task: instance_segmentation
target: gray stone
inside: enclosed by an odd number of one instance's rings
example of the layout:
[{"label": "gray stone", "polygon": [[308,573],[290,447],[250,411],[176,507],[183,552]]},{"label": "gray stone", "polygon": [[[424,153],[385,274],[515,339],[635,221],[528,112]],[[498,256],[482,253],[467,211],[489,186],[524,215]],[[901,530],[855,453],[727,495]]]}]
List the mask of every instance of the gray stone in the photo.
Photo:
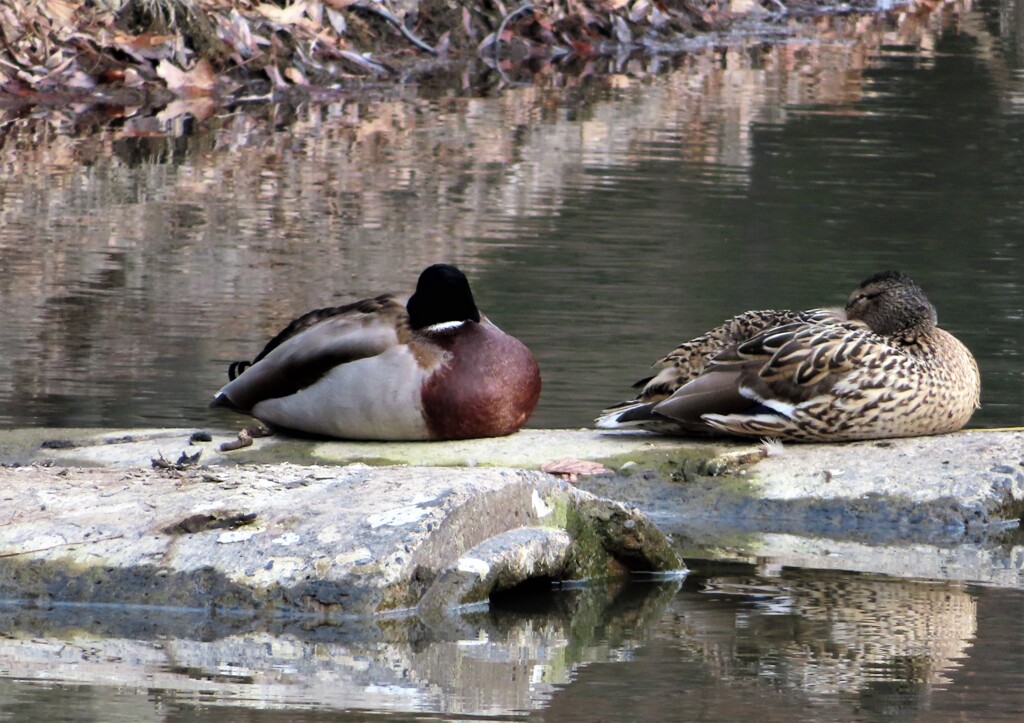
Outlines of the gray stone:
[{"label": "gray stone", "polygon": [[[970,431],[946,436],[831,445],[770,444],[679,440],[638,433],[604,433],[591,430],[528,430],[507,438],[438,443],[323,442],[272,436],[230,453],[219,449],[235,435],[214,431],[206,443],[186,430],[24,430],[0,433],[0,456],[9,466],[0,469],[0,595],[45,600],[101,601],[309,613],[332,618],[417,608],[442,620],[454,607],[481,602],[493,591],[531,578],[586,579],[633,570],[680,569],[676,554],[737,559],[772,557],[783,564],[828,566],[840,544],[844,569],[1014,584],[1022,580],[1019,547],[1001,542],[1003,530],[1017,524],[1024,509],[1024,476],[1020,471],[1024,431]],[[554,468],[574,470],[573,460],[601,461],[611,472],[579,476],[574,486],[537,470],[564,457]],[[656,527],[635,506],[674,538],[674,551]],[[938,569],[929,559],[956,559]]]},{"label": "gray stone", "polygon": [[[467,554],[489,540],[511,545],[511,552],[527,550],[504,533],[524,529],[559,531],[558,555],[550,559],[542,544],[532,557],[494,556],[486,570],[479,568],[472,596],[431,593],[431,605],[436,609],[485,600],[490,593],[538,575],[558,579],[585,579],[638,570],[671,570],[683,567],[662,534],[639,512],[609,500],[600,500],[546,473],[502,468],[438,468],[431,472],[409,467],[282,465],[199,467],[48,468],[35,465],[0,468],[0,597],[65,602],[110,603],[305,613],[333,619],[415,608],[432,586],[466,567]],[[138,441],[124,442],[134,455]],[[103,445],[106,453],[120,445]]]}]

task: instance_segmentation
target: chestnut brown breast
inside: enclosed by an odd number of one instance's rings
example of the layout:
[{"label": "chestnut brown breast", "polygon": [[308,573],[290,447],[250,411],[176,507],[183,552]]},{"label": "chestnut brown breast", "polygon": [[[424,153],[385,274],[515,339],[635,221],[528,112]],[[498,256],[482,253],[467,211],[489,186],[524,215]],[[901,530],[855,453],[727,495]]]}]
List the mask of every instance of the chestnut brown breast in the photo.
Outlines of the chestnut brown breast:
[{"label": "chestnut brown breast", "polygon": [[429,340],[449,354],[449,360],[435,371],[422,385],[423,414],[431,437],[435,439],[461,439],[509,435],[524,425],[539,400],[541,381],[538,365],[528,348],[521,342],[505,333],[485,319],[480,324],[469,320],[456,330],[427,333]]}]

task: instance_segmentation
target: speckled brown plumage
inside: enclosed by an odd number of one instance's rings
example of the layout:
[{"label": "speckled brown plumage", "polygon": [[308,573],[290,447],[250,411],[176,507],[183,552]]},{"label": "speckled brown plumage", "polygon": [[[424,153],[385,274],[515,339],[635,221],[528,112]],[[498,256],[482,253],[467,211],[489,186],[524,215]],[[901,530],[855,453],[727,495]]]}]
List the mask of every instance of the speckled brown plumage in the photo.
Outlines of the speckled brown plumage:
[{"label": "speckled brown plumage", "polygon": [[[936,326],[935,309],[912,279],[896,272],[884,272],[867,279],[853,292],[843,312],[810,312],[814,318],[800,317],[764,328],[742,339],[721,342],[732,331],[754,330],[761,319],[783,318],[778,312],[749,312],[686,344],[665,358],[693,359],[684,350],[722,347],[692,366],[694,371],[667,399],[651,402],[639,400],[599,418],[599,427],[632,426],[672,433],[716,433],[806,441],[836,441],[936,434],[961,429],[978,405],[981,381],[973,355],[956,338]],[[735,322],[752,314],[755,323],[742,326]]]},{"label": "speckled brown plumage", "polygon": [[795,322],[810,323],[830,323],[845,320],[846,316],[841,309],[813,309],[805,311],[779,310],[753,310],[742,313],[727,320],[721,325],[696,338],[684,342],[653,365],[664,368],[657,375],[636,382],[633,387],[642,389],[634,401],[657,402],[667,398],[682,386],[701,374],[711,359],[721,352],[768,329]]}]

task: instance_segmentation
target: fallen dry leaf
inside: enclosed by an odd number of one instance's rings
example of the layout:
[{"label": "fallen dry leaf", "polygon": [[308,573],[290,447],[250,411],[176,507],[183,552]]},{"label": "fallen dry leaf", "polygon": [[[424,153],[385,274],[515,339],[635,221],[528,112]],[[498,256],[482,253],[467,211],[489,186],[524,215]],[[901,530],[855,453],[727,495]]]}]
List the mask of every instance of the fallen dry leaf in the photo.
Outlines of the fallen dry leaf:
[{"label": "fallen dry leaf", "polygon": [[284,8],[264,3],[257,6],[256,10],[262,15],[272,22],[282,25],[291,25],[297,23],[301,20],[307,9],[306,3],[302,0],[300,0]]},{"label": "fallen dry leaf", "polygon": [[124,73],[123,82],[125,87],[134,88],[140,87],[144,85],[145,81],[141,75],[133,68],[129,68]]},{"label": "fallen dry leaf", "polygon": [[236,9],[232,9],[229,19],[218,15],[218,21],[221,27],[223,39],[245,58],[251,57],[258,50],[256,41],[252,32],[249,21],[239,13]]},{"label": "fallen dry leaf", "polygon": [[62,81],[65,87],[75,88],[81,90],[93,90],[96,86],[96,81],[92,76],[80,71],[75,71]]},{"label": "fallen dry leaf", "polygon": [[173,55],[174,35],[148,33],[140,35],[119,34],[115,35],[112,41],[113,46],[137,59],[152,60],[165,58]]},{"label": "fallen dry leaf", "polygon": [[328,7],[326,10],[329,22],[337,35],[344,35],[347,30],[347,22],[344,15],[334,8]]},{"label": "fallen dry leaf", "polygon": [[45,5],[50,15],[65,24],[69,24],[75,14],[78,4],[69,2],[65,0],[46,0]]},{"label": "fallen dry leaf", "polygon": [[209,60],[202,58],[190,71],[182,71],[167,60],[161,60],[156,69],[157,75],[164,80],[169,90],[178,95],[190,97],[212,94],[216,84],[216,77]]},{"label": "fallen dry leaf", "polygon": [[568,478],[569,481],[573,481],[580,475],[590,475],[610,473],[610,469],[599,463],[575,458],[563,458],[543,464],[540,469],[544,472]]},{"label": "fallen dry leaf", "polygon": [[176,67],[171,63],[163,59],[158,65],[156,69],[157,75],[166,82],[165,83],[169,89],[176,92],[184,88],[187,83],[187,74]]},{"label": "fallen dry leaf", "polygon": [[198,121],[202,121],[212,116],[218,106],[212,98],[206,97],[193,97],[195,98],[179,99],[168,104],[156,117],[158,121],[163,122],[169,121],[184,115],[191,115]]},{"label": "fallen dry leaf", "polygon": [[284,70],[284,76],[293,83],[297,85],[306,85],[307,81],[303,74],[297,69],[293,67],[289,67]]},{"label": "fallen dry leaf", "polygon": [[282,88],[289,86],[285,81],[279,69],[273,65],[268,65],[264,70],[264,71],[273,83],[275,87]]}]

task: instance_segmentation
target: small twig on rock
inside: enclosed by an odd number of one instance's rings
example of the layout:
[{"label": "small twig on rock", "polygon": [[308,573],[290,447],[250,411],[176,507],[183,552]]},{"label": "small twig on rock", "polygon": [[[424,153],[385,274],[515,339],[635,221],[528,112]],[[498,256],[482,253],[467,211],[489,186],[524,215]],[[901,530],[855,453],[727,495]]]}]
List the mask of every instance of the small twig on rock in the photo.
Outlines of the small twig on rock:
[{"label": "small twig on rock", "polygon": [[534,10],[534,6],[530,4],[524,4],[515,10],[507,14],[503,19],[496,34],[492,45],[493,49],[493,56],[496,64],[500,62],[500,55],[501,37],[509,23],[515,18],[528,12],[532,13]]},{"label": "small twig on rock", "polygon": [[220,444],[220,451],[224,452],[236,450],[253,445],[253,439],[248,430],[243,429],[238,434],[236,439]]},{"label": "small twig on rock", "polygon": [[432,56],[438,56],[439,52],[434,48],[418,37],[407,28],[401,20],[372,0],[367,3],[358,3],[351,6],[382,18],[397,28],[402,34],[407,39],[414,45]]},{"label": "small twig on rock", "polygon": [[193,455],[189,455],[185,452],[182,452],[176,462],[172,463],[168,460],[159,451],[159,457],[151,460],[151,466],[155,469],[161,469],[177,471],[182,471],[191,466],[195,465],[198,461],[202,453],[201,449]]}]

